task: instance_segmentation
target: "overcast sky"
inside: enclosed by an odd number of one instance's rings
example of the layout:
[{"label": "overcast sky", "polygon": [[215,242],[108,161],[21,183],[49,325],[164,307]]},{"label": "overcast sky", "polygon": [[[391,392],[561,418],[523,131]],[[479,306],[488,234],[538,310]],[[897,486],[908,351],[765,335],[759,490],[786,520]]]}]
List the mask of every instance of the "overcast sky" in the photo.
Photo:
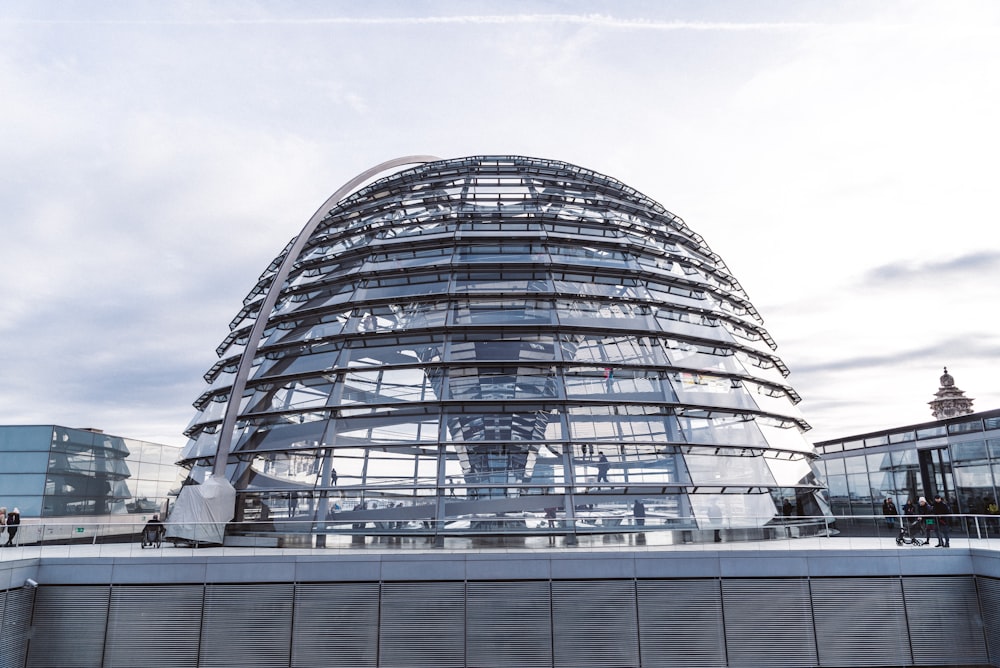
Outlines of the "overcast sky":
[{"label": "overcast sky", "polygon": [[362,170],[401,155],[519,154],[564,160],[620,179],[682,217],[722,257],[764,317],[817,441],[930,420],[929,406],[945,365],[979,410],[1000,408],[1000,232],[997,227],[1000,150],[1000,2],[568,2],[66,2],[5,0],[0,6],[0,424],[51,424],[100,428],[117,435],[178,444],[231,319],[263,269],[333,191]]}]

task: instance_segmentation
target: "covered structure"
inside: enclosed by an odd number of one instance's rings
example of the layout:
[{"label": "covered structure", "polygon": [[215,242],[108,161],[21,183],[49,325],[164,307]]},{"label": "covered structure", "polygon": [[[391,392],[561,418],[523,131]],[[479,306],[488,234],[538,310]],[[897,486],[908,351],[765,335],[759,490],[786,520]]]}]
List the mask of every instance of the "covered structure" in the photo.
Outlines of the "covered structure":
[{"label": "covered structure", "polygon": [[413,156],[378,165],[338,190],[262,273],[232,323],[197,402],[182,460],[195,482],[222,475],[237,489],[235,518],[249,528],[331,535],[516,535],[534,531],[563,535],[678,528],[687,540],[719,538],[719,530],[755,535],[788,515],[818,518],[827,513],[796,395],[759,315],[720,257],[679,218],[641,193],[609,177],[559,161],[513,156],[480,156],[445,160]]}]

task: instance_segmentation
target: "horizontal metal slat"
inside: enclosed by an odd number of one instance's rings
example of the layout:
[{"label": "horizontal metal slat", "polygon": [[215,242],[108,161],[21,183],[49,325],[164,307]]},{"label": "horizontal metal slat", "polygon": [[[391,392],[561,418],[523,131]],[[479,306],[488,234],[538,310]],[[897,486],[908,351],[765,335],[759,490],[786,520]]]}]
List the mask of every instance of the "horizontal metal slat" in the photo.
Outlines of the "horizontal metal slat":
[{"label": "horizontal metal slat", "polygon": [[377,659],[379,620],[379,584],[373,583],[300,583],[296,585],[291,664],[293,668],[310,668],[316,666],[328,668],[375,668]]},{"label": "horizontal metal slat", "polygon": [[0,615],[2,615],[2,624],[0,624],[0,668],[24,668],[27,653],[28,637],[32,614],[32,608],[35,590],[24,588],[5,591],[0,596]]},{"label": "horizontal metal slat", "polygon": [[380,668],[414,668],[425,666],[432,668],[463,668],[465,664],[465,591],[463,582],[394,582],[382,584],[379,661]]},{"label": "horizontal metal slat", "polygon": [[637,586],[640,648],[643,668],[665,668],[670,667],[687,668],[724,666],[726,662],[726,651],[724,642],[722,601],[719,581],[714,579],[693,580],[639,580]]},{"label": "horizontal metal slat", "polygon": [[785,666],[792,668],[817,665],[817,656],[808,583],[805,579],[758,578],[722,579],[725,632],[729,664],[734,667]]},{"label": "horizontal metal slat", "polygon": [[905,609],[902,603],[902,585],[898,578],[823,578],[810,580],[820,666],[883,666],[912,665],[912,659],[907,632]]},{"label": "horizontal metal slat", "polygon": [[525,582],[470,582],[467,586],[467,664],[479,668],[550,668],[552,663],[551,602],[550,586],[547,581]]},{"label": "horizontal metal slat", "polygon": [[975,584],[972,576],[924,576],[903,578],[903,589],[914,663],[918,665],[982,665],[987,663],[986,645]]},{"label": "horizontal metal slat", "polygon": [[204,588],[200,585],[169,585],[165,586],[116,586],[112,587],[108,617],[108,628],[103,664],[105,668],[140,666],[145,668],[162,667],[186,668],[197,664],[201,632],[201,616]]},{"label": "horizontal metal slat", "polygon": [[552,605],[554,665],[559,668],[582,668],[590,666],[601,668],[609,666],[626,667],[639,666],[638,631],[634,580],[587,580],[583,581],[556,581],[552,583]]},{"label": "horizontal metal slat", "polygon": [[221,667],[244,668],[248,666],[285,666],[289,664],[293,594],[293,584],[212,585],[206,585],[204,608],[202,618],[202,636],[199,657],[199,668],[214,668]]},{"label": "horizontal metal slat", "polygon": [[986,577],[977,577],[976,581],[979,600],[979,605],[983,619],[984,628],[990,665],[1000,665],[1000,580]]},{"label": "horizontal metal slat", "polygon": [[[91,586],[54,585],[38,587],[36,591],[35,608],[32,624],[32,636],[28,651],[28,664],[34,668],[72,668],[77,666],[91,668],[101,665],[103,652],[110,590],[110,586]],[[45,638],[58,638],[60,642],[46,642]]]}]

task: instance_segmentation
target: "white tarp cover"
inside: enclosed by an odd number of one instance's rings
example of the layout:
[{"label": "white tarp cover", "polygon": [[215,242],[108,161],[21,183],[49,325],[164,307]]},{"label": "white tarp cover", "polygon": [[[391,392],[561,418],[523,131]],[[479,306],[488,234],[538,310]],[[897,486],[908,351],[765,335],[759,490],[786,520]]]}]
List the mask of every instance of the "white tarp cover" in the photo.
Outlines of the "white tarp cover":
[{"label": "white tarp cover", "polygon": [[226,525],[234,516],[236,495],[236,490],[227,480],[212,475],[202,484],[183,486],[166,522],[166,537],[177,538],[203,543],[222,544]]}]

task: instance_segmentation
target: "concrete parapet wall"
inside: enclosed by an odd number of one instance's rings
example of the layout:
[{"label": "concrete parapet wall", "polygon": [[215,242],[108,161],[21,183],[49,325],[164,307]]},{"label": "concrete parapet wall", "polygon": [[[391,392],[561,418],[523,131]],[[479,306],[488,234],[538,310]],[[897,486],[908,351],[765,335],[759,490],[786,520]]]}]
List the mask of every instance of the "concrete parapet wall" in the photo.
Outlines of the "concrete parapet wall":
[{"label": "concrete parapet wall", "polygon": [[[460,552],[214,555],[210,550],[163,551],[155,557],[33,560],[2,563],[9,586],[25,576],[38,580],[25,666],[147,666],[423,666],[573,666],[858,666],[1000,666],[1000,554],[990,550],[830,550],[658,552]],[[151,638],[163,649],[149,656],[142,651]]]}]

